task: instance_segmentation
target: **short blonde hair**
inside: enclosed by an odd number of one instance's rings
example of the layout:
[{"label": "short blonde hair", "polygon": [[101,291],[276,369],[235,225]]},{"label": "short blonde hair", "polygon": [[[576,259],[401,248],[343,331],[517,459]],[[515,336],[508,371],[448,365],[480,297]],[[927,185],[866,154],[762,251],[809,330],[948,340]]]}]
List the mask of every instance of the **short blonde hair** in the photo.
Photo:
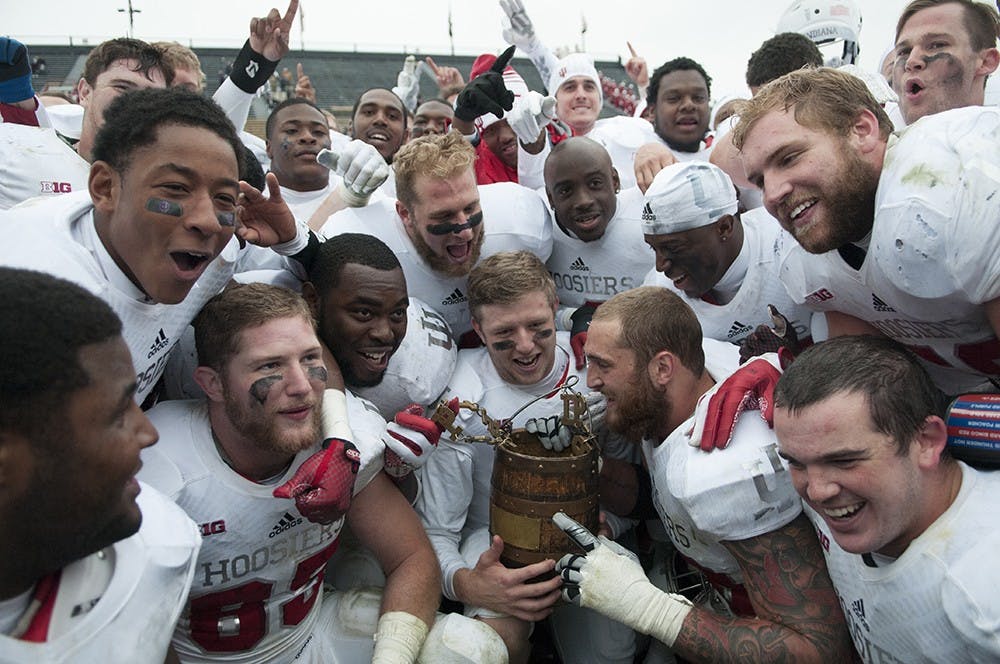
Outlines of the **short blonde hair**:
[{"label": "short blonde hair", "polygon": [[402,147],[393,158],[397,195],[398,200],[408,207],[416,202],[415,182],[418,174],[438,179],[447,179],[466,172],[471,172],[476,157],[474,149],[460,133],[454,130],[442,135],[427,135],[410,142]]},{"label": "short blonde hair", "polygon": [[200,61],[197,55],[189,48],[175,41],[158,41],[150,44],[162,53],[163,59],[168,62],[175,71],[182,70],[198,71],[198,80],[199,92],[204,89],[206,78],[205,74],[201,69]]},{"label": "short blonde hair", "polygon": [[555,308],[557,304],[557,296],[553,279],[543,263],[535,254],[523,250],[512,252],[502,252],[486,258],[473,268],[469,276],[467,292],[469,306],[474,318],[478,318],[477,313],[482,306],[498,304],[503,305],[510,304],[530,293],[542,292],[551,306]]},{"label": "short blonde hair", "polygon": [[646,366],[657,353],[665,350],[677,356],[682,364],[695,375],[699,375],[704,371],[705,359],[702,343],[702,329],[697,317],[689,305],[669,289],[655,286],[644,286],[617,294],[596,309],[592,321],[618,321],[620,329],[618,345],[631,351],[636,355],[637,366]]},{"label": "short blonde hair", "polygon": [[763,86],[753,98],[738,105],[739,122],[732,131],[733,141],[736,148],[742,150],[747,136],[757,121],[770,111],[780,109],[786,111],[793,108],[794,118],[800,125],[844,137],[848,135],[862,110],[868,110],[877,117],[881,138],[886,140],[893,129],[891,120],[860,79],[850,74],[832,68],[823,67],[795,70]]}]

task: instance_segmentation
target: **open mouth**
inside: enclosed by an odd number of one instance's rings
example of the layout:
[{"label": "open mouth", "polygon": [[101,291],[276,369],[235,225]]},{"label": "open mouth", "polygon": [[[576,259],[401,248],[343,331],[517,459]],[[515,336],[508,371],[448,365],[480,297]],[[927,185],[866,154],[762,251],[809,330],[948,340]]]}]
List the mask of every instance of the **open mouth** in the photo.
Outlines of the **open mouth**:
[{"label": "open mouth", "polygon": [[688,280],[688,276],[686,273],[682,273],[677,276],[673,277],[669,277],[673,283],[675,287],[679,290],[684,290],[684,286],[687,285]]},{"label": "open mouth", "polygon": [[803,202],[794,207],[789,215],[790,220],[794,223],[808,210],[812,208],[818,201],[817,199],[810,199]]},{"label": "open mouth", "polygon": [[540,361],[541,355],[540,353],[528,358],[513,358],[513,362],[521,371],[529,372],[535,369]]},{"label": "open mouth", "polygon": [[915,96],[919,94],[925,87],[920,81],[916,80],[910,80],[905,86],[905,93],[909,96]]},{"label": "open mouth", "polygon": [[866,503],[864,500],[850,505],[834,508],[823,508],[822,513],[828,518],[835,521],[845,521],[850,519],[856,515],[859,511],[865,507]]},{"label": "open mouth", "polygon": [[374,371],[381,371],[386,368],[391,352],[388,350],[368,350],[364,351],[358,351],[358,353]]},{"label": "open mouth", "polygon": [[601,219],[601,214],[598,212],[589,212],[574,218],[574,224],[578,227],[584,229],[590,229],[597,225]]},{"label": "open mouth", "polygon": [[388,133],[379,131],[369,132],[366,136],[367,142],[371,143],[373,142],[384,143],[388,143],[390,139]]},{"label": "open mouth", "polygon": [[191,274],[200,272],[207,264],[211,259],[211,255],[199,252],[174,251],[170,253],[170,256],[181,273],[186,276]]},{"label": "open mouth", "polygon": [[446,250],[450,258],[455,262],[463,262],[468,259],[471,249],[471,241],[457,245],[451,245],[447,246]]}]

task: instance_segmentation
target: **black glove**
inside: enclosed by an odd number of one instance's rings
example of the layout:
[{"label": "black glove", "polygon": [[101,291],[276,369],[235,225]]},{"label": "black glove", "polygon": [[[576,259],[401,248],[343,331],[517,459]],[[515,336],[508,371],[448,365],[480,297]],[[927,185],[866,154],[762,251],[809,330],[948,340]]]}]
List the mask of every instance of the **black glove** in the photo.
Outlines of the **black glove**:
[{"label": "black glove", "polygon": [[32,74],[26,47],[17,40],[7,37],[0,37],[0,103],[16,103],[33,97]]},{"label": "black glove", "polygon": [[505,87],[502,74],[513,55],[516,47],[512,46],[501,54],[491,68],[468,83],[459,94],[456,100],[455,116],[464,121],[471,122],[480,116],[489,113],[495,114],[498,118],[503,117],[505,111],[512,109],[514,94]]},{"label": "black glove", "polygon": [[740,343],[740,364],[746,363],[750,358],[770,352],[779,352],[790,358],[796,357],[800,350],[798,339],[793,325],[772,305],[768,305],[768,311],[773,323],[773,328],[766,325],[758,325],[753,332]]}]

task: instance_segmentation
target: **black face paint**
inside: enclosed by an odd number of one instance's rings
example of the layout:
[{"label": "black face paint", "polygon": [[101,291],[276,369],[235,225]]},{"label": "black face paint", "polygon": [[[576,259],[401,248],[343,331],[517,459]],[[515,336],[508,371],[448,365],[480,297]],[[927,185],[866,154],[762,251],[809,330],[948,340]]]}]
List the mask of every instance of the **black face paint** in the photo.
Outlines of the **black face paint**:
[{"label": "black face paint", "polygon": [[544,339],[551,337],[554,333],[554,329],[545,329],[535,332],[533,339],[537,343]]},{"label": "black face paint", "polygon": [[497,351],[507,351],[513,349],[515,346],[515,342],[511,340],[506,340],[502,341],[491,343],[492,348]]},{"label": "black face paint", "polygon": [[307,368],[307,373],[310,380],[318,381],[326,385],[328,378],[328,372],[326,368],[322,366],[316,366]]},{"label": "black face paint", "polygon": [[283,380],[283,375],[277,374],[260,378],[251,385],[249,391],[252,397],[261,405],[265,403],[268,397],[271,387],[275,384]]},{"label": "black face paint", "polygon": [[461,232],[467,229],[476,228],[483,220],[483,213],[480,211],[469,215],[466,222],[462,224],[453,224],[445,223],[428,225],[426,229],[429,234],[440,236]]},{"label": "black face paint", "polygon": [[292,147],[292,142],[287,137],[283,137],[280,144],[281,149],[285,152],[288,152]]},{"label": "black face paint", "polygon": [[218,223],[223,227],[231,227],[235,226],[235,212],[217,212],[216,215]]},{"label": "black face paint", "polygon": [[172,201],[155,197],[150,197],[147,201],[145,207],[148,211],[176,217],[183,217],[183,209],[179,203]]}]

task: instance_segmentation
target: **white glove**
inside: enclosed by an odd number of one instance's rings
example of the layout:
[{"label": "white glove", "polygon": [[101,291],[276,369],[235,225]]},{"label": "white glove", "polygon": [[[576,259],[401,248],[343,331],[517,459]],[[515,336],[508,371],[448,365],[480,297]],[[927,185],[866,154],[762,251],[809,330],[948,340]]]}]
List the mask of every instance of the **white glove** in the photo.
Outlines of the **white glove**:
[{"label": "white glove", "polygon": [[525,430],[536,435],[545,449],[560,452],[568,447],[572,441],[572,433],[568,427],[560,423],[560,416],[553,415],[547,417],[533,418],[526,421]]},{"label": "white glove", "polygon": [[599,392],[589,392],[584,397],[586,401],[591,431],[596,433],[604,428],[606,412],[606,398]]},{"label": "white glove", "polygon": [[328,149],[321,150],[316,158],[318,162],[342,177],[340,192],[345,203],[350,207],[365,207],[372,192],[384,183],[389,175],[389,168],[384,159],[374,147],[356,138],[346,145],[340,154]]},{"label": "white glove", "polygon": [[[387,436],[384,441],[386,448],[384,455],[384,470],[390,475],[397,478],[405,476],[426,463],[429,456],[436,448],[444,428],[432,420],[423,416],[423,408],[417,404],[411,404],[396,414],[393,421],[387,423]],[[458,398],[451,400],[448,405],[456,412],[458,411]]]},{"label": "white glove", "polygon": [[563,581],[562,594],[564,599],[581,606],[593,609],[642,633],[650,635],[671,647],[681,630],[684,620],[693,607],[690,601],[680,595],[662,592],[647,579],[641,565],[633,553],[603,536],[595,537],[580,524],[560,511],[552,517],[553,522],[588,553],[583,555],[571,554],[562,557],[555,566]]},{"label": "white glove", "polygon": [[541,132],[555,118],[556,100],[554,96],[543,96],[535,91],[530,91],[527,95],[515,98],[511,109],[506,116],[507,123],[514,132],[521,143],[526,144],[536,143]]},{"label": "white glove", "polygon": [[419,79],[415,72],[417,67],[416,59],[413,55],[409,55],[405,58],[403,67],[398,74],[396,86],[391,89],[404,103],[407,108],[411,113],[415,111],[417,104],[419,92]]},{"label": "white glove", "polygon": [[525,10],[521,0],[499,0],[500,6],[504,13],[502,20],[502,37],[507,43],[515,45],[527,54],[531,54],[539,47],[540,43],[534,31],[533,25]]}]

